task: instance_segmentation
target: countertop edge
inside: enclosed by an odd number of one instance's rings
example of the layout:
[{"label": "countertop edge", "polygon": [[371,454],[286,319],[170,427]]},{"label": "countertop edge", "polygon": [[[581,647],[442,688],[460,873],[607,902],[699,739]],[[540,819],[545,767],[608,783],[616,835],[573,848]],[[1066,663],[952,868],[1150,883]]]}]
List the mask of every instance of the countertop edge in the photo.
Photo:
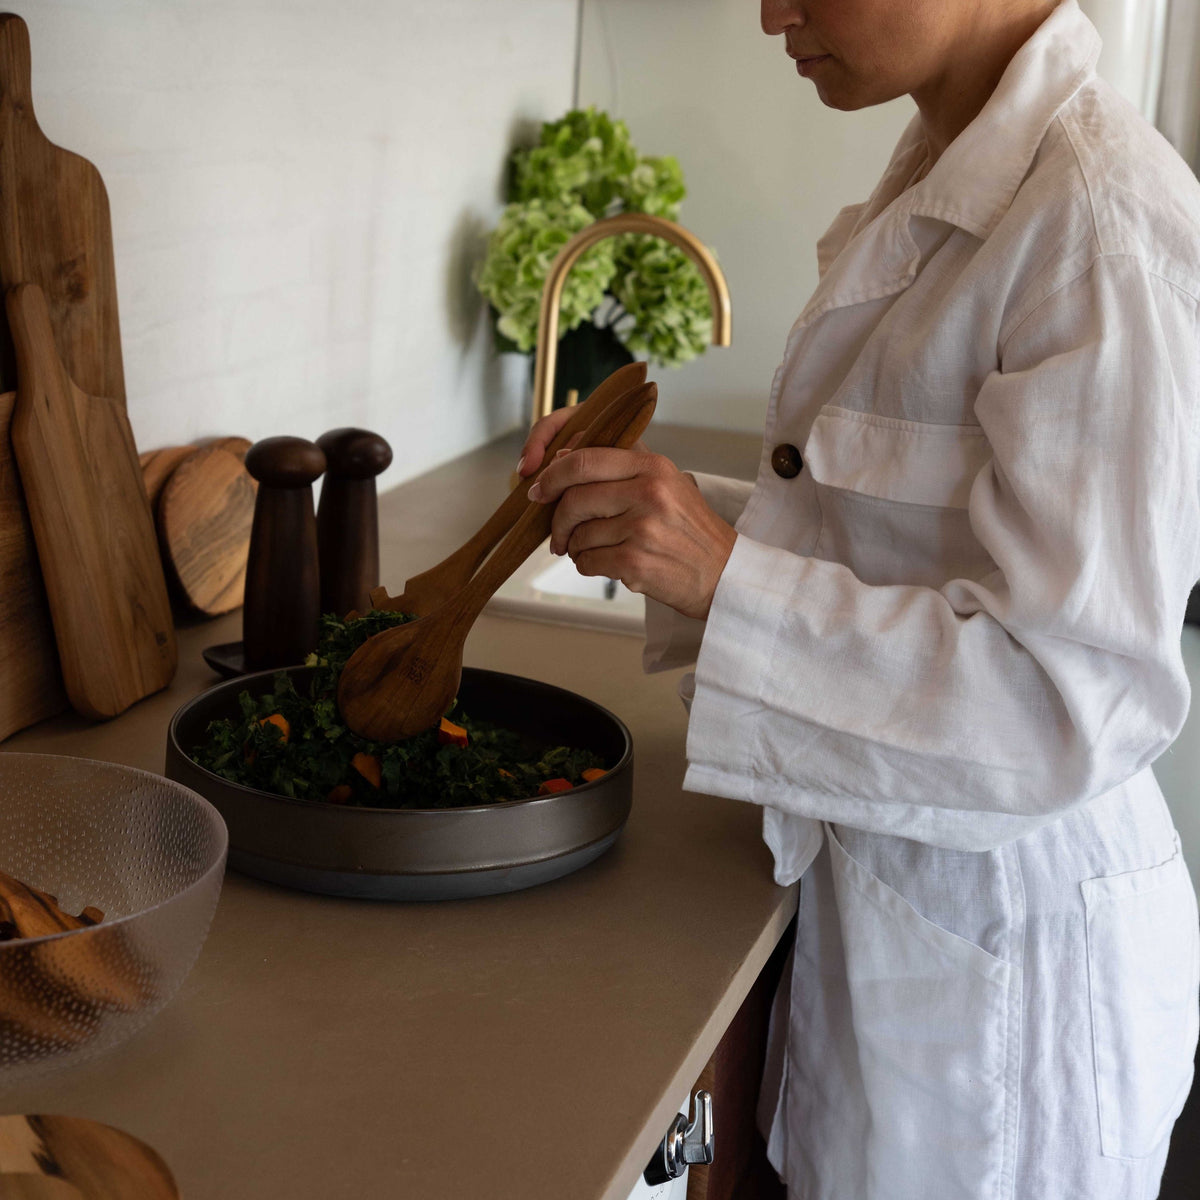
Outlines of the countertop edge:
[{"label": "countertop edge", "polygon": [[[638,1137],[618,1166],[601,1195],[599,1200],[626,1200],[674,1117],[680,1097],[691,1091],[724,1033],[785,932],[796,911],[800,884],[796,883],[784,889],[779,905],[731,978],[727,989],[685,1058],[665,1087]],[[720,1114],[714,1113],[715,1136],[719,1138]]]}]

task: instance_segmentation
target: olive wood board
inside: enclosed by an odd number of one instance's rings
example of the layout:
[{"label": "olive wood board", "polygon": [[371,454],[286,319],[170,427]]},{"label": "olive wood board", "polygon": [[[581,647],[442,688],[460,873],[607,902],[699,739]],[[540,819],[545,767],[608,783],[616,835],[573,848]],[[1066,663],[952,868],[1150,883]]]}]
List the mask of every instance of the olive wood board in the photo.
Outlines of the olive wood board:
[{"label": "olive wood board", "polygon": [[180,1192],[167,1164],[150,1146],[122,1130],[85,1118],[57,1115],[20,1114],[0,1116],[0,1200],[70,1200],[71,1196],[91,1200],[179,1200]]},{"label": "olive wood board", "polygon": [[16,398],[15,391],[0,395],[0,679],[0,741],[20,729],[65,710],[68,700],[63,690],[57,652],[32,531],[8,432]]},{"label": "olive wood board", "polygon": [[113,717],[141,698],[166,686],[175,672],[177,653],[169,601],[132,433],[123,407],[112,399],[87,395],[72,383],[56,351],[46,301],[37,285],[25,284],[9,290],[5,302],[17,353],[20,382],[12,425],[12,439],[42,569],[67,695],[78,712],[93,718]]},{"label": "olive wood board", "polygon": [[[16,13],[0,14],[0,288],[31,282],[43,290],[56,345],[70,378],[87,394],[104,397],[124,409],[126,403],[109,203],[102,178],[93,163],[48,141],[34,115],[31,75],[31,49],[27,25]],[[18,386],[12,346],[5,337],[0,345],[0,386],[8,390]]]}]

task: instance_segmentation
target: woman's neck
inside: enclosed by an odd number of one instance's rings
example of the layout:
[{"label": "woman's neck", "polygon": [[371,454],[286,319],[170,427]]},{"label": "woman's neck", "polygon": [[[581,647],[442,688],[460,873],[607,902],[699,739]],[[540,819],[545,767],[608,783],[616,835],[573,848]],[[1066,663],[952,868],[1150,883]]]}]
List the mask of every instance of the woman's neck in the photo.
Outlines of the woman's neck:
[{"label": "woman's neck", "polygon": [[975,21],[963,32],[958,51],[947,61],[944,71],[911,93],[920,113],[932,164],[979,113],[989,99],[1014,55],[1057,6],[1059,0],[1018,0],[1008,5],[981,5]]}]

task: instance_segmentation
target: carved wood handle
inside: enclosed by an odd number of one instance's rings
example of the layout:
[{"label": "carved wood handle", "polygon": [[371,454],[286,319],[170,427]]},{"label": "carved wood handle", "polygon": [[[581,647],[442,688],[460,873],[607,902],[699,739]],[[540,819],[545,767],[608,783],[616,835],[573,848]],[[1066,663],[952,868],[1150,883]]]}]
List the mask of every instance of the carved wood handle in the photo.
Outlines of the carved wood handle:
[{"label": "carved wood handle", "polygon": [[[525,509],[510,532],[459,594],[460,613],[455,623],[472,624],[493,594],[549,535],[557,502],[549,504],[526,500]],[[657,389],[655,383],[646,383],[613,401],[590,423],[580,439],[577,449],[593,446],[613,446],[627,449],[636,443],[650,422],[656,405]]]},{"label": "carved wood handle", "polygon": [[[565,448],[571,439],[588,428],[592,421],[614,400],[644,383],[647,371],[646,362],[635,362],[618,369],[599,384],[587,399],[577,407],[548,447],[538,471],[518,484],[472,537],[438,565],[408,580],[405,591],[415,595],[427,583],[444,587],[444,599],[466,584],[489,553],[515,525],[525,511],[527,490],[560,450]],[[386,601],[377,601],[372,597],[376,607],[387,607]]]}]

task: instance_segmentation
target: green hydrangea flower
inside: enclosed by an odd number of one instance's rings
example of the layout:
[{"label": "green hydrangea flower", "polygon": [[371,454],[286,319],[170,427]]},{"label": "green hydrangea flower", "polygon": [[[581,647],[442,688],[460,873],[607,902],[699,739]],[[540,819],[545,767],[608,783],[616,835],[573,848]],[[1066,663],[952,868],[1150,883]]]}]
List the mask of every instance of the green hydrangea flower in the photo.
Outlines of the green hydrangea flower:
[{"label": "green hydrangea flower", "polygon": [[638,235],[620,239],[615,278],[611,290],[632,321],[617,327],[625,344],[635,355],[645,356],[667,366],[682,365],[704,352],[712,337],[712,316],[707,288],[695,264],[674,245],[656,237]]},{"label": "green hydrangea flower", "polygon": [[[487,253],[476,275],[477,288],[498,312],[497,333],[522,352],[532,351],[536,342],[541,292],[553,258],[571,237],[594,221],[589,211],[578,203],[537,198],[508,205],[489,239]],[[560,311],[560,332],[568,332],[592,316],[614,280],[616,240],[605,240],[584,254],[567,276]]]},{"label": "green hydrangea flower", "polygon": [[681,167],[673,156],[660,157],[643,157],[625,180],[620,183],[620,194],[625,210],[639,211],[677,221],[681,203],[687,194]]},{"label": "green hydrangea flower", "polygon": [[[674,157],[639,156],[624,122],[588,107],[542,125],[538,146],[515,151],[510,158],[509,203],[488,244],[486,255],[476,274],[476,284],[496,312],[497,348],[528,353],[535,348],[541,289],[553,258],[569,239],[593,221],[620,211],[637,211],[677,221],[686,190],[680,165]],[[672,367],[702,354],[711,337],[712,322],[707,290],[697,269],[681,250],[658,238],[640,236],[606,240],[584,254],[567,276],[560,313],[560,336],[579,327],[586,319],[610,325],[631,352]]]},{"label": "green hydrangea flower", "polygon": [[606,114],[590,107],[583,110],[573,110],[558,121],[543,124],[539,145],[531,149],[515,151],[510,160],[511,177],[509,201],[570,199],[582,205],[596,218],[606,215],[614,200],[620,197],[622,181],[628,178],[638,165],[638,155],[631,142],[627,126],[623,121],[614,121]]}]

